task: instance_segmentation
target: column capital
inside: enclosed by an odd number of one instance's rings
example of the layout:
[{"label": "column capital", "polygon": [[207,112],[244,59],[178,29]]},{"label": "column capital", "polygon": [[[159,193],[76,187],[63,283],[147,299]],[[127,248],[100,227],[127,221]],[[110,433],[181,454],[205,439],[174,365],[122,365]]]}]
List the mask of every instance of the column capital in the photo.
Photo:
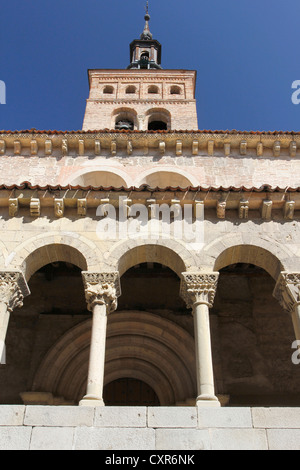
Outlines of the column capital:
[{"label": "column capital", "polygon": [[273,296],[278,300],[283,309],[287,311],[288,313],[292,313],[295,307],[300,304],[300,272],[292,272],[282,271],[278,278],[273,292]]},{"label": "column capital", "polygon": [[29,289],[23,274],[21,271],[0,271],[0,302],[5,303],[9,312],[13,312],[14,308],[23,306],[23,301],[24,297],[30,294]]},{"label": "column capital", "polygon": [[213,306],[217,285],[219,274],[219,272],[184,272],[182,274],[180,292],[181,297],[183,298],[187,305],[187,308],[193,308],[197,304],[206,304],[210,308]]},{"label": "column capital", "polygon": [[93,310],[94,305],[98,304],[102,305],[105,304],[107,309],[107,313],[113,312],[117,307],[117,298],[121,295],[120,280],[118,272],[110,272],[102,273],[90,272],[86,271],[82,273],[83,280],[84,284],[85,294],[89,312]]}]

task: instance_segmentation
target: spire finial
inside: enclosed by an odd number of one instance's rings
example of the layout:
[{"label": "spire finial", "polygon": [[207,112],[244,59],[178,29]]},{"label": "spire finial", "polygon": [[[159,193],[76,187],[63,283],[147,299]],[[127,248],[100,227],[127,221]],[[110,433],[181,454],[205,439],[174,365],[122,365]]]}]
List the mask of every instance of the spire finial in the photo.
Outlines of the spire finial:
[{"label": "spire finial", "polygon": [[145,26],[143,32],[140,37],[141,39],[146,40],[150,40],[152,39],[152,35],[149,29],[149,25],[148,23],[150,19],[149,10],[149,4],[147,0],[145,9],[146,13],[144,18],[145,20]]}]

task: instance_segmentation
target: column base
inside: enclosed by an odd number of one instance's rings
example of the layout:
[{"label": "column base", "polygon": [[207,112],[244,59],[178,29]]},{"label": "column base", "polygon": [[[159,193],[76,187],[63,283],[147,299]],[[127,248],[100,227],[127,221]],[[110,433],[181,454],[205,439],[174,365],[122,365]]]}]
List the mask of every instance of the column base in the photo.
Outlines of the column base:
[{"label": "column base", "polygon": [[221,407],[221,404],[216,396],[203,395],[199,395],[196,400],[196,406],[201,407]]},{"label": "column base", "polygon": [[85,395],[79,403],[79,406],[88,406],[92,407],[105,406],[104,402],[102,398],[90,395]]}]

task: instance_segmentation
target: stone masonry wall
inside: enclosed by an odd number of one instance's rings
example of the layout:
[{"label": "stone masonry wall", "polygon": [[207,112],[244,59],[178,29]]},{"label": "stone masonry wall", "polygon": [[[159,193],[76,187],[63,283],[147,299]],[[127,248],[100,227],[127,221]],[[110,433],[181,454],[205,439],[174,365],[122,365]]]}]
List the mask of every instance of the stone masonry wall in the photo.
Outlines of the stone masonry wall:
[{"label": "stone masonry wall", "polygon": [[150,451],[225,450],[300,450],[300,408],[224,408],[164,407],[81,407],[11,406],[0,406],[0,450],[146,450]]}]

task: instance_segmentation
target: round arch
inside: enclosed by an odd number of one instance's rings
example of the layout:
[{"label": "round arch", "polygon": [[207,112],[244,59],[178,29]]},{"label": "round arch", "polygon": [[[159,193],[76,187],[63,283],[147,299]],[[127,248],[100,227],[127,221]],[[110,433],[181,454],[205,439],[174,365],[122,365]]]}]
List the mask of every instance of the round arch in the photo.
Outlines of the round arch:
[{"label": "round arch", "polygon": [[118,244],[109,252],[110,268],[120,272],[120,277],[130,268],[138,264],[146,262],[152,262],[159,263],[168,267],[176,273],[180,277],[181,273],[197,266],[197,260],[192,258],[192,254],[178,241],[172,240],[166,240],[160,244],[154,244],[140,240],[133,240],[129,241],[125,241]]},{"label": "round arch", "polygon": [[98,251],[96,246],[88,240],[84,241],[75,236],[65,235],[54,233],[47,236],[41,234],[28,240],[19,246],[15,251],[14,257],[10,261],[10,267],[21,270],[24,275],[27,282],[35,272],[47,264],[59,261],[63,261],[73,264],[83,270],[94,270],[98,269],[100,262],[97,255]]},{"label": "round arch", "polygon": [[166,126],[166,130],[170,130],[171,128],[171,113],[167,110],[164,108],[150,108],[146,113],[146,128],[149,129],[149,125],[154,122],[161,122],[165,124]]},{"label": "round arch", "polygon": [[115,129],[116,123],[119,121],[124,120],[130,122],[132,122],[133,126],[133,129],[138,130],[139,130],[139,124],[136,110],[133,108],[123,107],[115,109],[112,113],[111,118],[111,129]]},{"label": "round arch", "polygon": [[[128,377],[143,381],[154,390],[158,397],[161,405],[171,405],[195,397],[196,391],[194,349],[194,341],[190,334],[180,326],[169,320],[147,312],[135,311],[122,311],[111,314],[108,318],[105,371],[105,385],[117,379]],[[86,391],[91,325],[90,319],[70,330],[53,346],[44,359],[36,373],[31,391],[49,392],[56,396],[60,396],[78,403]]]},{"label": "round arch", "polygon": [[117,170],[102,170],[98,170],[83,172],[81,174],[71,181],[70,185],[79,185],[85,187],[91,186],[94,187],[105,187],[107,188],[112,187],[119,188],[124,187],[128,187],[128,184],[126,180],[126,174]]},{"label": "round arch", "polygon": [[215,255],[214,270],[217,271],[231,264],[246,263],[255,265],[263,269],[270,274],[273,279],[276,281],[280,273],[284,268],[283,262],[279,259],[278,255],[276,255],[271,251],[272,245],[267,248],[255,243],[238,243],[240,244],[233,245],[225,249],[224,248],[219,253]]},{"label": "round arch", "polygon": [[145,184],[153,188],[158,187],[164,188],[167,187],[177,187],[186,188],[191,186],[196,188],[199,184],[198,179],[189,173],[182,169],[178,169],[173,167],[161,167],[158,169],[153,169],[153,168],[142,173],[139,178],[136,185],[138,187]]}]

